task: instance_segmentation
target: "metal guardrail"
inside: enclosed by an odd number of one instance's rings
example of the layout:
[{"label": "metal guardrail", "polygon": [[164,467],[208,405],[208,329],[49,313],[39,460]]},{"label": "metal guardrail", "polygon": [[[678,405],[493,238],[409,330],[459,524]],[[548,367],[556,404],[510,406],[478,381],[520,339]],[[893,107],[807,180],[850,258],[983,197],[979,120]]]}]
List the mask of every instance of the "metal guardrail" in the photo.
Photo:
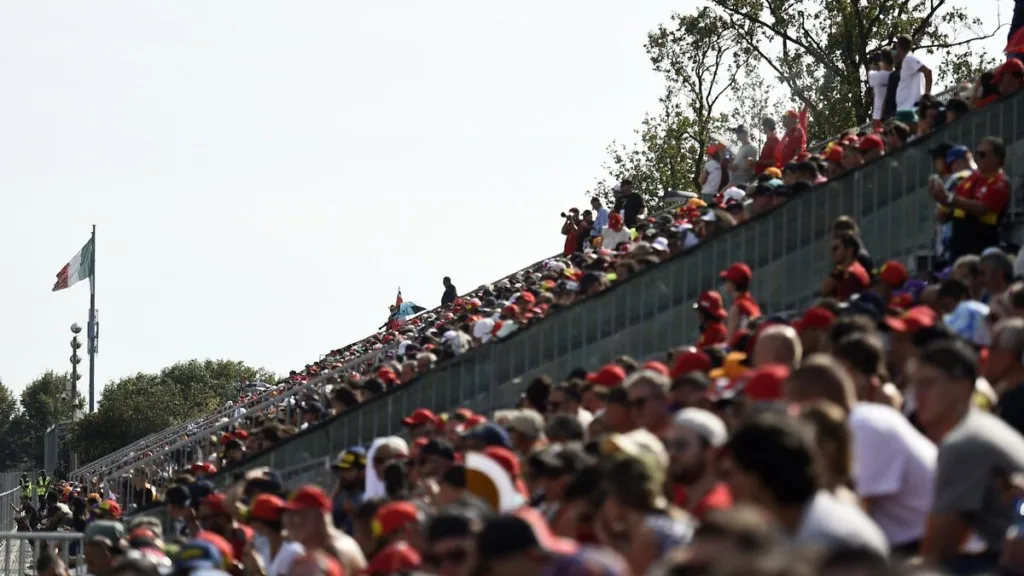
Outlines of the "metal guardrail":
[{"label": "metal guardrail", "polygon": [[[35,569],[39,557],[45,548],[55,552],[72,574],[79,576],[86,576],[87,572],[81,543],[84,534],[73,532],[0,532],[0,576],[23,576],[37,573]],[[77,553],[73,556],[68,553],[73,544],[77,542]]]},{"label": "metal guardrail", "polygon": [[925,190],[934,165],[927,150],[941,142],[974,144],[986,136],[999,136],[1009,145],[1006,169],[1015,187],[1010,211],[1024,210],[1024,200],[1019,192],[1024,173],[1024,94],[986,106],[878,161],[799,194],[786,203],[735,228],[720,237],[635,276],[594,297],[560,311],[506,339],[480,347],[386,395],[355,408],[220,473],[213,479],[223,485],[235,474],[264,465],[287,470],[314,459],[327,458],[352,445],[364,445],[379,437],[399,432],[401,418],[419,407],[441,412],[462,405],[483,413],[513,405],[531,378],[544,374],[563,374],[577,367],[595,367],[622,353],[644,358],[696,340],[698,327],[692,304],[700,292],[721,284],[717,273],[736,261],[744,261],[754,269],[753,292],[765,310],[802,309],[812,302],[821,280],[832,267],[829,251],[831,223],[842,214],[854,217],[860,226],[863,238],[872,254],[903,260],[932,246],[935,206]]}]

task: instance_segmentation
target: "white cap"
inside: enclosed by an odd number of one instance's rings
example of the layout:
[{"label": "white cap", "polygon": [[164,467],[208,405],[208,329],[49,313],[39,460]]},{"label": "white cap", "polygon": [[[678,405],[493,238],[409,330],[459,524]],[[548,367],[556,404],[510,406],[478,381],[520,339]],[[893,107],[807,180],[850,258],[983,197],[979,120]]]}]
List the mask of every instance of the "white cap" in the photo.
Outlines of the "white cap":
[{"label": "white cap", "polygon": [[658,251],[668,251],[668,240],[663,237],[657,237],[651,244],[652,248]]},{"label": "white cap", "polygon": [[727,428],[722,420],[716,415],[708,410],[690,407],[678,411],[674,417],[674,425],[691,430],[713,447],[720,447],[724,445],[728,438]]}]

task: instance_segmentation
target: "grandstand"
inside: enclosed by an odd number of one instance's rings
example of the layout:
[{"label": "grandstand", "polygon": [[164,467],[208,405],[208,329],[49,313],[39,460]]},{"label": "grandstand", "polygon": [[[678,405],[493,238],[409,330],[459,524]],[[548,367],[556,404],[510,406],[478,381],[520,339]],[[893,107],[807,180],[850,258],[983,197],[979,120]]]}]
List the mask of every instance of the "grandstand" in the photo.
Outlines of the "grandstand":
[{"label": "grandstand", "polygon": [[[273,466],[288,487],[307,481],[327,485],[331,458],[346,447],[369,444],[376,437],[401,433],[401,419],[419,407],[441,412],[464,406],[483,414],[513,405],[531,378],[547,373],[565,373],[578,366],[595,368],[611,357],[626,353],[644,360],[672,345],[693,342],[698,322],[691,307],[700,292],[720,283],[718,272],[737,260],[748,263],[754,272],[753,293],[766,310],[793,310],[811,303],[823,272],[814,263],[827,262],[831,224],[840,214],[854,217],[873,252],[907,262],[912,271],[917,256],[930,254],[934,235],[934,203],[925,192],[934,165],[928,150],[939,142],[974,144],[985,136],[998,136],[1008,144],[1006,171],[1016,191],[1024,180],[1024,96],[1018,94],[985,107],[872,164],[815,187],[725,233],[525,327],[437,363],[430,371],[340,414],[212,476],[213,483],[223,487],[237,474],[261,466]],[[303,401],[318,400],[326,405],[330,387],[349,378],[377,376],[380,364],[400,352],[400,333],[380,332],[328,354],[318,365],[341,364],[320,374],[308,369],[264,392],[226,406],[203,419],[152,435],[72,471],[69,478],[84,484],[102,477],[115,486],[125,486],[128,474],[143,467],[165,473],[186,469],[216,451],[219,435],[240,424],[253,427],[258,421],[293,415]],[[495,282],[490,289],[510,293],[550,271],[550,259],[534,264]],[[452,306],[425,311],[410,329],[420,335],[454,318]],[[1024,211],[1021,194],[1014,194],[1008,217],[1017,219]],[[465,307],[471,298],[487,299],[479,288],[463,296],[455,305]],[[131,490],[124,490],[123,507],[131,510]]]}]

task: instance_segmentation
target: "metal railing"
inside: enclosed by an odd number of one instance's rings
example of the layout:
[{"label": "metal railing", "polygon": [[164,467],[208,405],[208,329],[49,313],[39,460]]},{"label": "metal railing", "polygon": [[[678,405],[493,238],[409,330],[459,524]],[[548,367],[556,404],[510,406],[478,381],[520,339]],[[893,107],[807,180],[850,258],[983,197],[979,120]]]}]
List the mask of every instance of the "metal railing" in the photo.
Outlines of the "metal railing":
[{"label": "metal railing", "polygon": [[[508,338],[473,350],[380,398],[369,401],[213,477],[223,486],[237,473],[267,465],[279,470],[293,469],[311,461],[330,457],[349,446],[369,444],[375,438],[399,432],[401,418],[419,407],[441,412],[461,405],[483,413],[513,405],[530,380],[542,374],[564,374],[577,367],[594,368],[622,353],[643,359],[697,339],[698,320],[691,306],[701,291],[720,285],[719,272],[735,262],[744,260],[754,271],[753,292],[764,310],[800,310],[812,302],[824,276],[830,271],[830,225],[843,214],[855,218],[871,253],[902,260],[931,247],[935,226],[935,205],[925,191],[934,166],[928,150],[940,142],[975,144],[985,136],[1000,136],[1008,146],[1006,169],[1016,191],[1024,178],[1024,94],[986,106],[876,162],[812,188],[766,214],[737,227],[718,238],[648,270],[592,298],[562,310]],[[1021,212],[1024,204],[1020,192],[1013,194],[1010,211]]]},{"label": "metal railing", "polygon": [[[43,550],[48,549],[54,552],[69,569],[72,574],[85,576],[87,572],[82,545],[83,534],[74,532],[0,532],[0,566],[3,576],[24,576],[28,574],[36,574],[36,564]],[[76,554],[72,555],[69,552],[72,547],[76,547]]]}]

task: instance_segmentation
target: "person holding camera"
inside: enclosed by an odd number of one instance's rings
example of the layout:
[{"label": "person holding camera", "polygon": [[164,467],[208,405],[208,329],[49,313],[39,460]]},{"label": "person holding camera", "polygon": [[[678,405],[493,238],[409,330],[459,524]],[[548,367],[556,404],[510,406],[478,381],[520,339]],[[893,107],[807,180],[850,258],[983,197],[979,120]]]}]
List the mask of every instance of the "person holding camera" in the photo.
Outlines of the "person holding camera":
[{"label": "person holding camera", "polygon": [[563,252],[566,256],[573,254],[579,246],[580,221],[578,208],[570,208],[569,214],[562,212],[561,217],[565,219],[560,233],[566,237]]}]

